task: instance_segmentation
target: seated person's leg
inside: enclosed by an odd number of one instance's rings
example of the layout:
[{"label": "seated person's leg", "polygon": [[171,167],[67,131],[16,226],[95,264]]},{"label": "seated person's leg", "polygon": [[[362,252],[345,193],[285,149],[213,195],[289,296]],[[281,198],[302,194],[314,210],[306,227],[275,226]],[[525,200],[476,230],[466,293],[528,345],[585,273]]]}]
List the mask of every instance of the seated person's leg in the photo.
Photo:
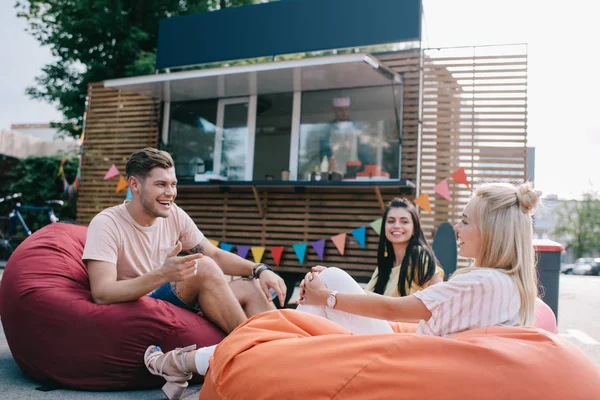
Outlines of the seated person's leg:
[{"label": "seated person's leg", "polygon": [[245,279],[242,278],[233,280],[229,284],[230,287],[248,318],[262,312],[277,309],[271,299],[271,293],[269,293],[269,299],[263,291],[260,286],[259,280],[255,279]]},{"label": "seated person's leg", "polygon": [[[325,307],[308,306],[298,305],[297,310],[311,313],[322,316],[324,312],[326,318],[337,323],[355,334],[380,334],[393,333],[388,321],[364,317]],[[361,294],[367,295],[357,282],[348,274],[339,268],[332,267],[326,269],[320,273],[320,275],[328,289],[344,293]]]},{"label": "seated person's leg", "polygon": [[174,286],[177,295],[187,304],[198,304],[205,317],[221,328],[224,332],[229,333],[247,319],[243,310],[227,282],[222,271],[215,261],[208,257],[204,257],[197,261],[197,272],[195,276],[185,281],[177,282]]}]

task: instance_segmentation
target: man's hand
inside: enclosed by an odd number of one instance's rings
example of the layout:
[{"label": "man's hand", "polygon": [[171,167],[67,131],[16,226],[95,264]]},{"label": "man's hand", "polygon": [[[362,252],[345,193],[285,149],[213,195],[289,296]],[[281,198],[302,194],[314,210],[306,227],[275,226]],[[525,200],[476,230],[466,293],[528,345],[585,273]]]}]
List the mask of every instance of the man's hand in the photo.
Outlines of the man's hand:
[{"label": "man's hand", "polygon": [[272,296],[269,290],[272,288],[276,293],[278,297],[280,302],[280,306],[283,308],[286,296],[287,288],[283,279],[273,272],[269,270],[264,270],[260,275],[259,279],[261,288],[270,302],[272,300]]},{"label": "man's hand", "polygon": [[197,253],[181,257],[178,256],[182,249],[182,244],[178,241],[177,245],[175,246],[167,256],[163,264],[159,270],[159,272],[164,279],[168,282],[179,282],[189,278],[196,274],[196,261],[204,256],[202,253]]}]

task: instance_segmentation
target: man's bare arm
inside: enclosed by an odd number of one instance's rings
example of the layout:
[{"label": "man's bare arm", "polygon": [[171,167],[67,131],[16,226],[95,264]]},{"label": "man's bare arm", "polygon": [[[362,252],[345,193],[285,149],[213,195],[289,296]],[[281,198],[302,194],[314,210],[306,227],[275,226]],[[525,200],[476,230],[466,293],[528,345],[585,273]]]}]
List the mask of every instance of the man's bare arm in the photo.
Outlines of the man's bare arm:
[{"label": "man's bare arm", "polygon": [[127,280],[117,281],[117,272],[116,265],[109,262],[94,260],[87,261],[92,296],[95,303],[100,304],[109,304],[133,301],[140,298],[168,281],[156,271],[149,272],[139,277]]},{"label": "man's bare arm", "polygon": [[200,252],[182,257],[176,256],[181,250],[181,243],[178,243],[168,255],[162,266],[143,275],[129,280],[117,280],[117,269],[115,264],[109,262],[94,260],[88,260],[88,271],[93,300],[99,304],[109,304],[136,300],[162,285],[168,282],[178,282],[187,279],[196,274],[196,261],[204,256]]}]

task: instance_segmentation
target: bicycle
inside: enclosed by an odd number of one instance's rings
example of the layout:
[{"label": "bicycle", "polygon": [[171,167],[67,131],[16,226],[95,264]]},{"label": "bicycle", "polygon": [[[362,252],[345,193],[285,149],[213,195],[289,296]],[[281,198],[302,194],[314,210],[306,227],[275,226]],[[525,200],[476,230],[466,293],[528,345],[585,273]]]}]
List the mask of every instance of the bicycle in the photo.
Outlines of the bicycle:
[{"label": "bicycle", "polygon": [[[64,200],[48,200],[45,202],[48,206],[36,206],[22,205],[18,202],[16,202],[22,195],[21,193],[16,193],[0,199],[0,204],[6,202],[15,202],[13,209],[6,218],[8,221],[8,229],[6,237],[0,231],[0,260],[8,260],[14,249],[13,235],[16,233],[18,222],[27,236],[31,236],[32,232],[26,223],[20,211],[42,211],[47,213],[47,224],[59,222],[59,219],[54,212],[53,206],[64,206]],[[73,221],[64,219],[63,222],[72,223],[76,223]]]}]

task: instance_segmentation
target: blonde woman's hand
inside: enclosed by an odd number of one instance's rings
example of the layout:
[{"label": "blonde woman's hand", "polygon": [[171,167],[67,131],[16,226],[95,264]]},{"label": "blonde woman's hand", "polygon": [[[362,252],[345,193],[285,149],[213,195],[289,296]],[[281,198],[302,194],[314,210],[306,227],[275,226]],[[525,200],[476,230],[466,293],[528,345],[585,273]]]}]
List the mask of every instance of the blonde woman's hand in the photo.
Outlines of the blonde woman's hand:
[{"label": "blonde woman's hand", "polygon": [[304,280],[301,284],[303,287],[303,293],[300,298],[299,303],[305,305],[313,305],[322,306],[326,305],[327,301],[327,297],[330,291],[327,288],[318,273],[309,272],[306,276]]},{"label": "blonde woman's hand", "polygon": [[298,304],[300,304],[300,300],[303,300],[304,296],[304,291],[305,283],[309,277],[312,279],[312,275],[311,272],[308,272],[305,276],[305,277],[301,282],[299,286],[300,290]]},{"label": "blonde woman's hand", "polygon": [[312,267],[311,270],[312,272],[319,273],[326,269],[327,269],[327,267],[319,265]]}]

